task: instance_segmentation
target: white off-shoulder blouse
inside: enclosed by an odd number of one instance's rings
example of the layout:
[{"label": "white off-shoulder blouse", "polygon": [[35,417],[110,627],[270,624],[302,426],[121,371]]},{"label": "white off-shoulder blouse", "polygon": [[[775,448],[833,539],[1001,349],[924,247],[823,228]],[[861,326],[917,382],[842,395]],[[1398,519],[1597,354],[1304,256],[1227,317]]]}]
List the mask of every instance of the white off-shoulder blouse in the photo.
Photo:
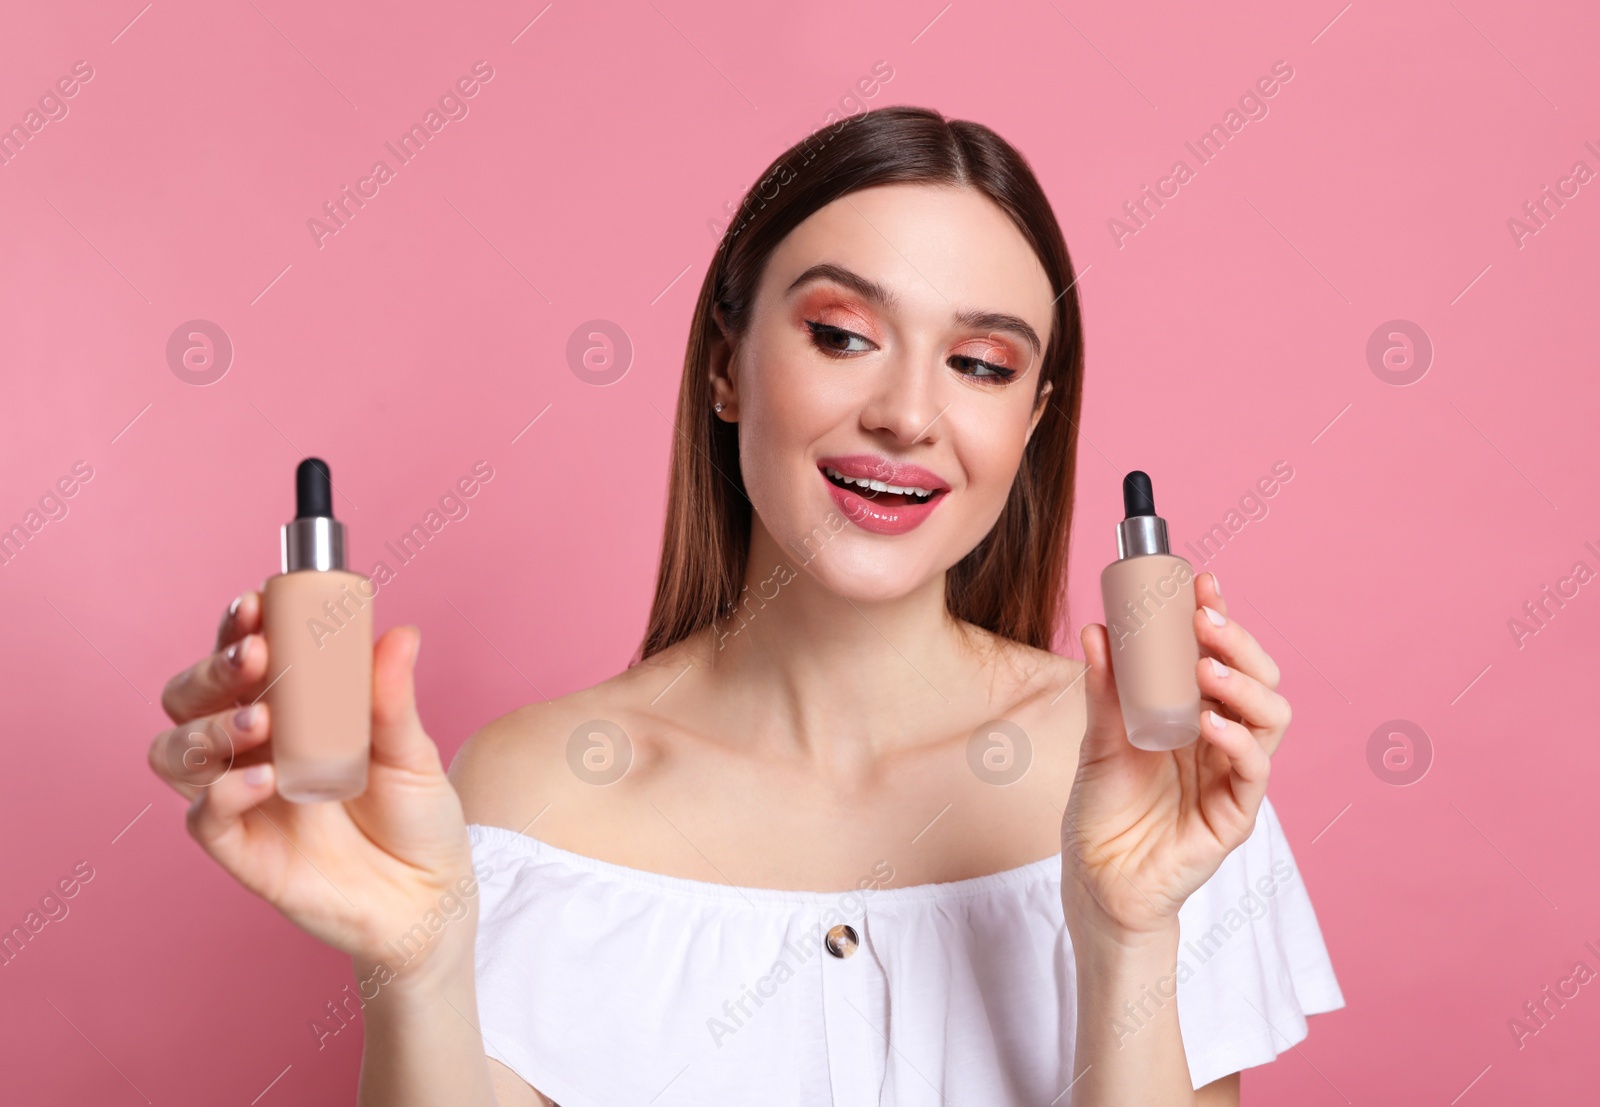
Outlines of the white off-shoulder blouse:
[{"label": "white off-shoulder blouse", "polygon": [[[905,887],[882,887],[892,871],[882,864],[852,893],[827,893],[746,888],[660,875],[583,856],[504,828],[473,823],[468,827],[480,897],[475,976],[485,1051],[563,1107],[670,1107],[760,1103],[769,1107],[913,1107],[966,1104],[1069,1107],[1075,1066],[1075,962],[1060,900],[1061,856],[970,879]],[[1307,1036],[1307,1016],[1345,1005],[1312,906],[1274,809],[1264,800],[1253,833],[1181,908],[1178,971],[1130,1002],[1116,1035],[1135,1035],[1158,1004],[1175,1002],[1194,1087],[1269,1060]]]}]

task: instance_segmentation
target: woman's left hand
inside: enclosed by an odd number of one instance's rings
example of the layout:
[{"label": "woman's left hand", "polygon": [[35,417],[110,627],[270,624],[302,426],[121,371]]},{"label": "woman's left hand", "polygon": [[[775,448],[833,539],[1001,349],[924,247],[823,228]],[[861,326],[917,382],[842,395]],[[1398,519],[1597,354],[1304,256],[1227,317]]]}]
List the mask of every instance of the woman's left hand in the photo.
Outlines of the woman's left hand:
[{"label": "woman's left hand", "polygon": [[[1064,907],[1069,924],[1096,927],[1121,938],[1174,928],[1180,906],[1252,832],[1269,776],[1270,761],[1292,718],[1288,701],[1278,693],[1279,667],[1250,634],[1230,618],[1211,572],[1196,577],[1195,631],[1201,652],[1197,673],[1202,702],[1200,738],[1185,748],[1160,753],[1138,749],[1128,742],[1109,660],[1109,642],[1104,624],[1088,624],[1080,634],[1089,668],[1086,675],[1087,723],[1077,771],[1062,826]],[[1203,608],[1215,610],[1224,621],[1216,626]],[[1217,660],[1227,667],[1222,675],[1214,670]]]}]

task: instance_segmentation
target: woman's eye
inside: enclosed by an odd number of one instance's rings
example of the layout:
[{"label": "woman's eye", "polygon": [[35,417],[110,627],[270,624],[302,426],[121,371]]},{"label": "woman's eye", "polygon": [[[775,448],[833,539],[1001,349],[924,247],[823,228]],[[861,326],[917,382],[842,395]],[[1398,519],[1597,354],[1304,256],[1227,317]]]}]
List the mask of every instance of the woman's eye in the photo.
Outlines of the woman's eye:
[{"label": "woman's eye", "polygon": [[992,383],[1003,383],[1015,376],[1015,370],[996,365],[976,358],[962,355],[952,355],[951,364],[965,375]]},{"label": "woman's eye", "polygon": [[[805,324],[816,347],[831,356],[867,352],[872,346],[870,340],[860,335],[842,328],[819,322],[807,320]],[[963,375],[992,384],[1006,383],[1016,375],[1016,370],[966,355],[952,355],[949,363]],[[853,341],[864,345],[851,347]]]},{"label": "woman's eye", "polygon": [[850,348],[849,343],[853,340],[870,345],[869,340],[845,329],[809,320],[805,322],[809,330],[813,344],[826,353],[835,354],[865,352],[865,348]]}]

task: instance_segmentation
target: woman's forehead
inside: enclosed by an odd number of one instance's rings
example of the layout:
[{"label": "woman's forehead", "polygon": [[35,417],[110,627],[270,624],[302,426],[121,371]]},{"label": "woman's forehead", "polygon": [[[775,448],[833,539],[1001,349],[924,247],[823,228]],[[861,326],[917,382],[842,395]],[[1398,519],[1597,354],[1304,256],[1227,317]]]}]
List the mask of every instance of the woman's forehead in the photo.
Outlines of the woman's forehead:
[{"label": "woman's forehead", "polygon": [[798,276],[819,266],[837,266],[882,290],[889,300],[883,310],[946,319],[964,311],[1006,313],[1023,317],[1047,343],[1054,298],[1049,279],[1032,248],[1010,218],[983,194],[973,189],[898,183],[848,193],[810,215],[778,245],[764,270],[761,296],[784,301]]}]

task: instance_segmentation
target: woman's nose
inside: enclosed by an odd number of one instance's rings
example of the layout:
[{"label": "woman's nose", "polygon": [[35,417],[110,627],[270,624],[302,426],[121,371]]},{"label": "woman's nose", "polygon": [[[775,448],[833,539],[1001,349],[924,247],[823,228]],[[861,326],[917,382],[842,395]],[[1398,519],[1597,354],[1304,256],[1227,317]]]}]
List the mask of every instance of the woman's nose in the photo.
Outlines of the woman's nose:
[{"label": "woman's nose", "polygon": [[942,396],[941,379],[930,355],[922,356],[902,351],[880,365],[880,371],[874,375],[861,417],[864,430],[889,434],[902,446],[937,441],[939,434],[939,420],[951,402]]}]

